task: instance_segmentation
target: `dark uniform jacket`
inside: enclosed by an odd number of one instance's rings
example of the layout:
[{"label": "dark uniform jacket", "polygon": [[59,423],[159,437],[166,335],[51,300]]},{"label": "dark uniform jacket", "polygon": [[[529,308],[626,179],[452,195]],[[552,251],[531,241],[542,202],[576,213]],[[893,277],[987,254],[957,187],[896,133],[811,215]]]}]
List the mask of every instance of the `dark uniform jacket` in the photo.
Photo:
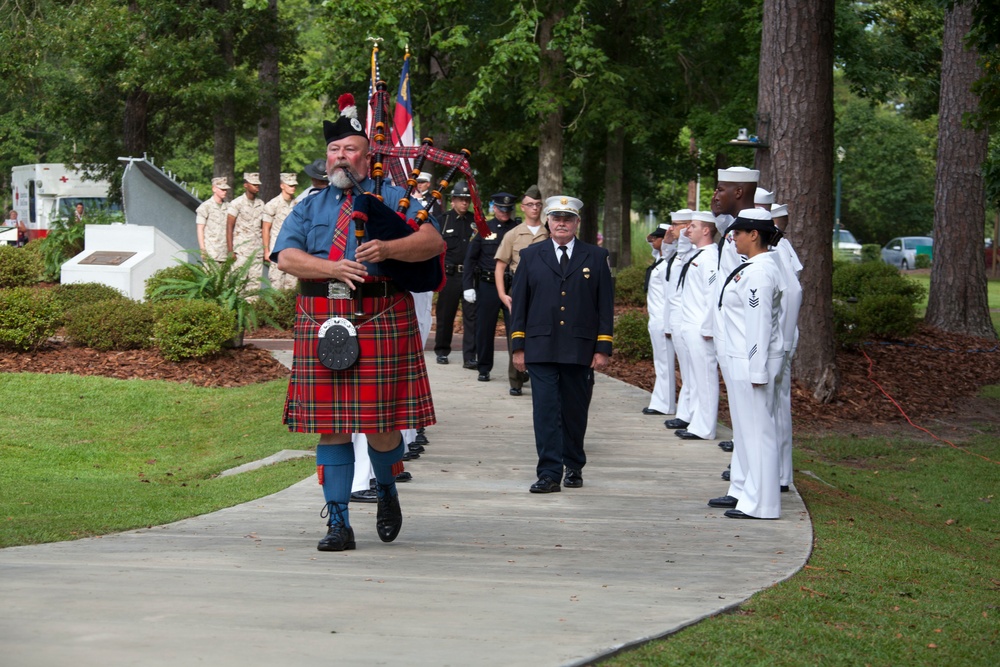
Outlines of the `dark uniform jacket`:
[{"label": "dark uniform jacket", "polygon": [[490,235],[485,238],[477,234],[471,241],[464,261],[463,280],[463,289],[475,289],[475,284],[474,280],[477,270],[482,282],[494,284],[495,256],[504,235],[520,223],[520,219],[512,218],[503,224],[494,217],[485,222],[491,231]]},{"label": "dark uniform jacket", "polygon": [[520,262],[514,277],[512,299],[511,345],[513,351],[524,350],[526,363],[554,363],[590,365],[596,351],[611,356],[613,339],[614,297],[607,250],[576,239],[565,277],[563,277],[552,241],[532,245],[521,251]]},{"label": "dark uniform jacket", "polygon": [[454,210],[450,210],[440,218],[441,224],[441,234],[446,244],[445,265],[447,275],[452,275],[462,268],[475,228],[474,216],[471,210],[461,216]]}]

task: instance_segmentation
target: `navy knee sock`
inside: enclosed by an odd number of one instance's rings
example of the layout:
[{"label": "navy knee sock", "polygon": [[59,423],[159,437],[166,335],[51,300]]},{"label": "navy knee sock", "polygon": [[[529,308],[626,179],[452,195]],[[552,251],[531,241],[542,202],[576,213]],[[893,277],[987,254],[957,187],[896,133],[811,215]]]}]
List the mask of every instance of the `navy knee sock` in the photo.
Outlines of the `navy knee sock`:
[{"label": "navy knee sock", "polygon": [[[353,445],[349,442],[335,445],[323,444],[318,445],[316,451],[317,466],[321,476],[321,482],[326,503],[336,503],[341,511],[345,526],[350,527],[348,508],[353,480],[355,463]],[[331,520],[335,519],[337,513],[331,512]]]},{"label": "navy knee sock", "polygon": [[377,483],[376,490],[380,497],[387,492],[392,495],[396,496],[395,477],[392,470],[393,465],[401,460],[404,453],[404,448],[401,437],[398,447],[387,452],[381,452],[376,450],[369,445],[369,454]]}]

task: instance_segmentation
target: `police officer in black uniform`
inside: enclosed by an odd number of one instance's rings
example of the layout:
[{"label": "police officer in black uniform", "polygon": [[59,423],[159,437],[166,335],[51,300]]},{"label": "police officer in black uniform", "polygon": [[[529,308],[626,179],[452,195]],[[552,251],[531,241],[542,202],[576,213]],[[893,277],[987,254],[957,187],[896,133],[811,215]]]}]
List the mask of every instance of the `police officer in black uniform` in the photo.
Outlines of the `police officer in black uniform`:
[{"label": "police officer in black uniform", "polygon": [[498,316],[503,313],[505,325],[509,326],[510,314],[499,298],[495,283],[495,256],[504,235],[521,221],[511,217],[515,204],[515,196],[509,193],[501,192],[490,196],[493,204],[494,217],[486,222],[491,232],[486,238],[476,234],[469,246],[463,267],[463,296],[466,302],[476,302],[476,349],[479,374],[478,381],[488,382],[493,365],[495,332]]},{"label": "police officer in black uniform", "polygon": [[441,232],[447,246],[445,257],[446,284],[438,294],[435,314],[436,320],[435,351],[438,364],[447,364],[452,342],[455,316],[461,303],[464,332],[462,341],[463,367],[477,369],[475,336],[476,304],[462,300],[464,262],[472,238],[476,230],[473,213],[470,209],[471,195],[464,180],[458,180],[451,193],[451,209],[440,218]]}]

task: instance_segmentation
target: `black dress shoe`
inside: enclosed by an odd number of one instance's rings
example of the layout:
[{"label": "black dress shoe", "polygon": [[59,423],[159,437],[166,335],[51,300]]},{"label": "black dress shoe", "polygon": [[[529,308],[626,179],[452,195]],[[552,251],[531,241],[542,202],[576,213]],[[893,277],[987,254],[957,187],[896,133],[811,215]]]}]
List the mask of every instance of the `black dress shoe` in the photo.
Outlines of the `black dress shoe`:
[{"label": "black dress shoe", "polygon": [[412,474],[408,471],[404,471],[395,476],[395,481],[398,483],[403,483],[411,481],[413,478]]},{"label": "black dress shoe", "polygon": [[376,525],[378,536],[384,542],[391,542],[397,537],[402,525],[402,513],[398,498],[390,486],[376,485],[382,496],[377,500],[378,505]]},{"label": "black dress shoe", "polygon": [[762,517],[757,517],[749,515],[739,510],[735,509],[730,509],[725,512],[724,515],[729,518],[736,519],[745,519],[764,520],[768,520]]},{"label": "black dress shoe", "polygon": [[678,418],[673,419],[667,420],[664,423],[666,428],[671,429],[685,429],[690,423]]},{"label": "black dress shoe", "polygon": [[375,491],[370,489],[360,491],[351,493],[350,500],[352,502],[373,503],[377,502],[377,495]]},{"label": "black dress shoe", "polygon": [[529,490],[532,493],[547,493],[560,492],[561,490],[560,483],[551,479],[548,477],[542,476],[533,484],[532,484]]},{"label": "black dress shoe", "polygon": [[510,388],[509,391],[509,395],[514,396],[521,396],[522,394],[522,390],[518,388]]},{"label": "black dress shoe", "polygon": [[731,473],[729,469],[725,470],[721,473],[721,478],[725,481],[731,481],[730,477]]},{"label": "black dress shoe", "polygon": [[785,493],[790,491],[790,489],[788,485],[781,485],[780,488],[780,492]]},{"label": "black dress shoe", "polygon": [[318,542],[317,549],[320,551],[337,551],[352,550],[356,549],[356,544],[353,529],[345,526],[344,524],[334,524],[329,526],[327,535]]},{"label": "black dress shoe", "polygon": [[659,411],[648,407],[642,408],[642,414],[647,415],[662,415],[667,414]]},{"label": "black dress shoe", "polygon": [[415,443],[418,445],[428,445],[429,441],[425,434],[425,430],[423,427],[417,430],[417,434],[415,438]]},{"label": "black dress shoe", "polygon": [[732,452],[734,449],[734,441],[729,440],[719,442],[719,447],[725,452]]},{"label": "black dress shoe", "polygon": [[487,372],[480,372],[477,379],[481,382],[486,382],[490,381],[490,374]]},{"label": "black dress shoe", "polygon": [[463,368],[467,369],[476,370],[478,369],[477,361],[473,360],[463,362]]},{"label": "black dress shoe", "polygon": [[443,355],[438,355],[436,358],[436,362],[439,364],[445,365],[449,363],[448,357]]},{"label": "black dress shoe", "polygon": [[564,476],[563,485],[568,488],[579,488],[583,486],[582,472],[580,470],[567,468]]},{"label": "black dress shoe", "polygon": [[422,454],[425,450],[424,446],[415,442],[408,445],[408,450],[412,453],[418,454]]},{"label": "black dress shoe", "polygon": [[403,454],[402,459],[404,461],[408,461],[418,459],[420,458],[420,454],[412,451],[410,451]]},{"label": "black dress shoe", "polygon": [[676,431],[675,433],[679,438],[687,440],[702,440],[704,439],[691,432],[681,429],[683,430]]},{"label": "black dress shoe", "polygon": [[708,501],[708,506],[716,508],[735,508],[738,503],[738,499],[734,496],[725,496],[714,498]]}]

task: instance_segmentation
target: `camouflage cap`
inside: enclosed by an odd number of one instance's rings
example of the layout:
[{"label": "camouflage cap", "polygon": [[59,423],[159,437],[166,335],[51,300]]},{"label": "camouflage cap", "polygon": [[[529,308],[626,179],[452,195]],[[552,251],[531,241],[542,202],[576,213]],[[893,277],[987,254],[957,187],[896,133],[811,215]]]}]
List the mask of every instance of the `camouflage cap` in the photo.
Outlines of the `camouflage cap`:
[{"label": "camouflage cap", "polygon": [[297,174],[293,173],[280,173],[280,182],[285,185],[298,186]]},{"label": "camouflage cap", "polygon": [[231,189],[228,183],[227,177],[214,177],[211,182],[213,188],[219,188],[225,190]]},{"label": "camouflage cap", "polygon": [[255,172],[244,172],[244,182],[254,185],[261,185],[259,173]]}]

